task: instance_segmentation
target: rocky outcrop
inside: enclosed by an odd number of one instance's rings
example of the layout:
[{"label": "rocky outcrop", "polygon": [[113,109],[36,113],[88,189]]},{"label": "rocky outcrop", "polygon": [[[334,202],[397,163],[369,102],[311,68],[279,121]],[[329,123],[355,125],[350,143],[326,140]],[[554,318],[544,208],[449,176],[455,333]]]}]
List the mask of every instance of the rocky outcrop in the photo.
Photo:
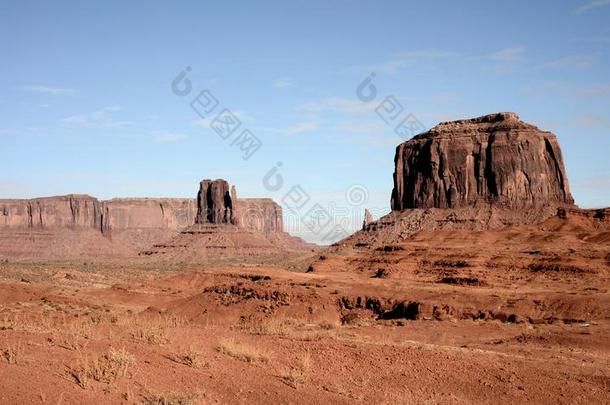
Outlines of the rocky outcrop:
[{"label": "rocky outcrop", "polygon": [[255,231],[267,233],[283,232],[283,215],[281,206],[276,203],[270,198],[246,198],[244,199],[238,199],[236,213],[236,225],[242,228]]},{"label": "rocky outcrop", "polygon": [[0,230],[42,230],[49,231],[63,229],[93,229],[107,236],[117,232],[133,230],[138,231],[157,230],[182,231],[196,223],[207,224],[233,224],[239,228],[268,234],[283,232],[282,208],[270,198],[251,198],[237,199],[237,194],[234,186],[229,190],[227,181],[221,180],[212,181],[206,180],[201,182],[198,198],[120,198],[102,201],[87,195],[73,195],[27,199],[0,200]]},{"label": "rocky outcrop", "polygon": [[115,230],[140,229],[165,229],[173,231],[178,231],[186,228],[194,223],[197,211],[195,199],[189,198],[128,198],[126,199],[114,199],[102,202],[102,233],[108,234]]},{"label": "rocky outcrop", "polygon": [[102,220],[102,208],[99,201],[95,198],[87,195],[68,195],[59,197],[49,197],[26,200],[13,199],[9,200],[0,200],[0,228],[30,228],[34,229],[55,228],[101,228]]},{"label": "rocky outcrop", "polygon": [[369,224],[373,222],[373,218],[372,215],[368,209],[365,209],[363,222],[362,229],[365,229]]},{"label": "rocky outcrop", "polygon": [[442,123],[429,130],[399,145],[396,150],[395,161],[394,186],[391,199],[391,209],[396,211],[415,208],[452,208],[473,207],[490,204],[501,208],[522,209],[547,205],[566,206],[573,205],[561,152],[555,135],[521,121],[515,113],[497,113],[476,118]]},{"label": "rocky outcrop", "polygon": [[235,224],[234,205],[236,205],[236,192],[234,187],[230,190],[228,182],[222,179],[212,180],[207,179],[200,182],[200,187],[197,199],[197,207],[198,209],[195,223],[200,224]]}]

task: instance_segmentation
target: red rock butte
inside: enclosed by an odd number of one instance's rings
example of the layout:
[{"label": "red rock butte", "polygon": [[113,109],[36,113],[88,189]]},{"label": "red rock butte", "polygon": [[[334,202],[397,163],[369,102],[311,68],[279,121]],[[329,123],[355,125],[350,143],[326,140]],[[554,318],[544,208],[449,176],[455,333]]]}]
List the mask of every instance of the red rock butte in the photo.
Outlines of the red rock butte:
[{"label": "red rock butte", "polygon": [[392,210],[416,208],[450,208],[473,207],[489,204],[503,208],[521,209],[546,205],[573,205],[560,148],[555,135],[520,120],[516,113],[505,112],[487,115],[476,118],[441,123],[431,129],[401,144],[396,148],[394,182],[391,203]]}]

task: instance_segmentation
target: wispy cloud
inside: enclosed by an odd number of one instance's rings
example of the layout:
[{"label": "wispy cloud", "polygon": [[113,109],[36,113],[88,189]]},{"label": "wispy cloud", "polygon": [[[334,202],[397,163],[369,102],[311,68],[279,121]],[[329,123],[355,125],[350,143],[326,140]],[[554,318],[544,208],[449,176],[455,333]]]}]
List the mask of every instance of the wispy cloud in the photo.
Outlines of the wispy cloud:
[{"label": "wispy cloud", "polygon": [[287,127],[281,127],[257,126],[250,128],[254,131],[259,132],[265,132],[289,136],[297,135],[303,133],[314,131],[320,128],[320,123],[317,121],[303,121],[301,122],[297,122],[294,124]]},{"label": "wispy cloud", "polygon": [[339,97],[329,97],[322,99],[309,102],[301,105],[295,109],[300,112],[317,113],[329,111],[348,113],[361,113],[370,111],[376,107],[368,103],[364,103],[359,100]]},{"label": "wispy cloud", "polygon": [[610,118],[604,115],[593,113],[585,113],[577,116],[576,119],[576,124],[580,127],[590,129],[610,129]]},{"label": "wispy cloud", "polygon": [[598,190],[601,189],[610,189],[610,175],[605,176],[593,176],[580,179],[576,181],[571,184],[573,188],[592,189]]},{"label": "wispy cloud", "polygon": [[573,10],[573,14],[580,14],[602,7],[609,6],[610,4],[610,0],[595,0],[584,4],[580,6]]},{"label": "wispy cloud", "polygon": [[21,131],[16,129],[10,128],[0,128],[0,136],[11,135],[18,135],[22,132]]},{"label": "wispy cloud", "polygon": [[32,135],[36,135],[40,134],[42,130],[39,128],[28,127],[26,128],[0,128],[0,136],[13,136]]},{"label": "wispy cloud", "polygon": [[369,133],[378,132],[383,130],[387,128],[387,124],[386,124],[380,120],[379,121],[362,123],[351,123],[353,122],[340,123],[336,125],[336,130],[340,132],[351,133]]},{"label": "wispy cloud", "polygon": [[281,129],[278,132],[285,135],[295,135],[316,130],[320,127],[319,123],[314,121],[309,122],[302,122],[296,123],[289,127]]},{"label": "wispy cloud", "polygon": [[176,132],[164,131],[153,131],[154,141],[157,143],[174,143],[185,139],[188,137],[184,134]]},{"label": "wispy cloud", "polygon": [[610,84],[596,84],[598,85],[593,85],[578,87],[577,91],[580,95],[588,97],[605,96],[610,95]]},{"label": "wispy cloud", "polygon": [[507,48],[491,53],[488,55],[491,60],[498,62],[515,62],[523,59],[526,49],[524,46],[515,46]]},{"label": "wispy cloud", "polygon": [[590,67],[593,63],[594,58],[593,55],[572,55],[566,56],[544,63],[544,67],[556,69],[585,69]]},{"label": "wispy cloud", "polygon": [[276,88],[285,88],[294,86],[294,80],[291,78],[287,77],[283,77],[277,79],[273,81],[272,86]]},{"label": "wispy cloud", "polygon": [[22,88],[23,91],[54,95],[73,95],[75,92],[75,90],[67,88],[47,86],[48,85],[27,85]]},{"label": "wispy cloud", "polygon": [[393,55],[389,60],[376,64],[359,67],[372,71],[386,73],[393,73],[399,70],[415,66],[421,63],[428,62],[435,60],[438,60],[458,55],[456,53],[436,50],[424,50],[420,51],[416,51],[404,52]]},{"label": "wispy cloud", "polygon": [[108,106],[94,112],[80,115],[74,115],[61,119],[60,121],[65,124],[93,128],[124,128],[133,125],[133,123],[129,121],[125,121],[115,120],[112,116],[113,113],[123,110],[120,106]]}]

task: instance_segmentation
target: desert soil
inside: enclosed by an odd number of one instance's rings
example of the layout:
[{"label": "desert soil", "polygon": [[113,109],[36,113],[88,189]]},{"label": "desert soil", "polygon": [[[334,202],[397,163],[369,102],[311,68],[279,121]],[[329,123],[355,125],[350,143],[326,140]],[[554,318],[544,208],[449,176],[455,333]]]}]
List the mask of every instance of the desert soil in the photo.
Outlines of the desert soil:
[{"label": "desert soil", "polygon": [[607,243],[589,243],[559,234],[510,233],[422,233],[403,243],[379,246],[364,242],[348,248],[311,253],[312,272],[287,271],[280,257],[276,263],[251,261],[185,263],[139,259],[131,261],[59,261],[0,259],[0,403],[14,404],[131,403],[168,404],[205,403],[566,403],[610,403],[610,298],[609,294],[610,254]]}]

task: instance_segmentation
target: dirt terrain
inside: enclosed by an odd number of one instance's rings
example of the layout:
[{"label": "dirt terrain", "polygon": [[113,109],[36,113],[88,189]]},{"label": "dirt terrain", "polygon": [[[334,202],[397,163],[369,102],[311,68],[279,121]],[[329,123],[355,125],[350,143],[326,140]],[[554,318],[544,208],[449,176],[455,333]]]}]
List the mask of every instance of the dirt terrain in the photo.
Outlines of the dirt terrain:
[{"label": "dirt terrain", "polygon": [[0,266],[0,360],[1,403],[136,403],[165,404],[200,403],[486,403],[509,402],[562,403],[607,403],[610,399],[610,311],[610,249],[607,232],[584,231],[577,223],[567,222],[505,231],[467,232],[440,231],[418,233],[398,243],[376,245],[362,232],[353,237],[363,239],[353,247],[337,245],[324,252],[310,252],[310,272],[286,271],[287,257],[261,258],[244,257],[238,264],[210,260],[197,263],[161,261],[148,257],[128,261],[37,261],[2,259]]}]

